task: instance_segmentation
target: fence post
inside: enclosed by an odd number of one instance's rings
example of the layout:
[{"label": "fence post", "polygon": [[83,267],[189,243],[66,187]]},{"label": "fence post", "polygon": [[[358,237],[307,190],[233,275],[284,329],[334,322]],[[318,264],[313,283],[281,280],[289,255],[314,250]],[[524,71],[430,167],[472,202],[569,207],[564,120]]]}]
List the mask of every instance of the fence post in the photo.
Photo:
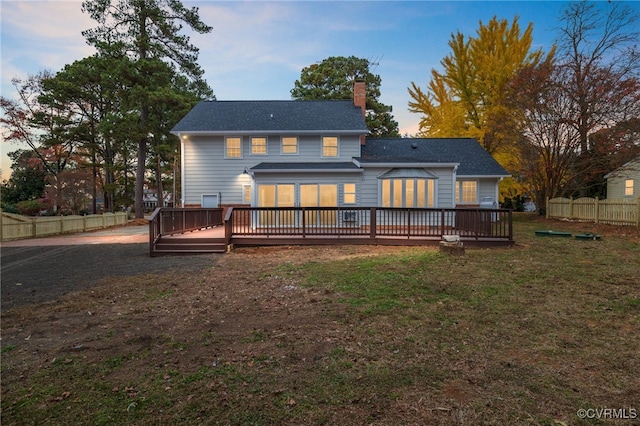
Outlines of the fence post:
[{"label": "fence post", "polygon": [[638,196],[636,206],[636,227],[640,228],[640,196]]},{"label": "fence post", "polygon": [[594,216],[595,224],[598,224],[599,222],[599,198],[596,196],[594,200]]}]

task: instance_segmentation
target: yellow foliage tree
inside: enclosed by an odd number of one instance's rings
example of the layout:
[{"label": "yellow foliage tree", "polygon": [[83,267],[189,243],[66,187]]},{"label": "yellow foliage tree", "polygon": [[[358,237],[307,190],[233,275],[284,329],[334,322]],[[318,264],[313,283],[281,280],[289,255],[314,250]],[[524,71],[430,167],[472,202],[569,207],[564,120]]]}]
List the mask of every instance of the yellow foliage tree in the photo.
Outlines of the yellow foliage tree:
[{"label": "yellow foliage tree", "polygon": [[[481,20],[475,37],[467,37],[459,32],[452,34],[448,44],[452,52],[441,61],[443,72],[431,70],[431,79],[425,92],[414,81],[408,90],[412,99],[409,103],[410,111],[422,114],[419,135],[425,137],[469,137],[477,139],[489,153],[508,170],[516,170],[520,156],[518,149],[518,112],[509,107],[505,98],[508,84],[521,68],[538,64],[544,57],[542,50],[531,51],[533,27],[531,23],[521,32],[517,15],[511,24],[505,19],[501,20],[494,17],[485,26]],[[555,48],[546,57],[553,58]]]},{"label": "yellow foliage tree", "polygon": [[452,34],[449,44],[452,52],[441,61],[444,72],[432,70],[432,78],[425,93],[414,81],[408,90],[413,101],[409,102],[410,111],[422,114],[420,132],[422,136],[430,136],[475,137],[493,155],[505,144],[509,145],[515,126],[511,125],[514,119],[511,108],[507,107],[505,102],[506,86],[521,68],[537,64],[544,56],[541,50],[531,51],[533,27],[530,23],[522,33],[516,16],[510,26],[507,20],[499,20],[494,16],[486,26],[481,21],[476,37],[466,37],[459,32]]}]

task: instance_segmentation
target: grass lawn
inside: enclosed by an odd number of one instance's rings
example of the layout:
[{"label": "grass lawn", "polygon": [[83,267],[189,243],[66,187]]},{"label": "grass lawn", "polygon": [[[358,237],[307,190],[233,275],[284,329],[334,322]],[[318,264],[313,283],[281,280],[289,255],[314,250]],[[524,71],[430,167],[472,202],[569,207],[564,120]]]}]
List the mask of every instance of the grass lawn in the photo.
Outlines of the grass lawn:
[{"label": "grass lawn", "polygon": [[[526,214],[515,215],[515,248],[467,249],[464,256],[442,255],[437,248],[305,247],[242,249],[213,259],[211,268],[200,275],[144,275],[104,282],[100,289],[73,294],[58,303],[18,308],[2,313],[2,425],[82,424],[101,425],[121,424],[328,425],[547,425],[640,424],[640,232],[634,228],[550,221]],[[534,236],[537,229],[598,232],[603,237],[598,241]]]}]

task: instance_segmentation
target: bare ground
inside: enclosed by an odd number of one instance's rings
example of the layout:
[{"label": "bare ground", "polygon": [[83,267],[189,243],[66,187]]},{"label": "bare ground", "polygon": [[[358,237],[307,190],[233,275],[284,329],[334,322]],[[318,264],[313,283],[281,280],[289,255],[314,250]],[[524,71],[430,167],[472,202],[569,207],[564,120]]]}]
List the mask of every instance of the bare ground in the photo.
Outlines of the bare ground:
[{"label": "bare ground", "polygon": [[[78,275],[65,275],[57,281],[76,283],[57,293],[42,292],[44,298],[7,296],[7,287],[16,282],[15,277],[8,285],[3,271],[2,296],[2,346],[16,348],[3,357],[3,398],[18,404],[22,396],[11,391],[22,380],[49,368],[53,363],[81,358],[84,364],[97,364],[127,354],[126,367],[112,370],[99,379],[109,382],[113,392],[135,397],[140,390],[133,385],[149,378],[136,376],[154,368],[159,371],[191,371],[225,365],[241,365],[246,369],[283,365],[285,379],[281,388],[264,395],[258,391],[247,393],[246,407],[260,407],[266,398],[281,400],[281,405],[293,407],[303,402],[293,396],[306,379],[338,350],[354,351],[353,363],[366,362],[375,367],[377,361],[358,351],[357,335],[366,333],[367,321],[340,301],[342,295],[301,285],[295,275],[277,273],[285,265],[313,261],[324,262],[329,269],[333,260],[401,252],[407,248],[371,246],[334,246],[330,247],[279,247],[238,249],[227,255],[160,258],[157,264],[130,253],[116,258],[129,266],[121,271],[112,268],[96,273],[100,261],[82,258],[88,251],[68,249],[70,271],[76,264],[97,276],[90,285]],[[480,424],[484,420],[466,416],[460,408],[473,401],[491,404],[480,396],[481,388],[473,379],[481,365],[453,364],[461,372],[460,379],[448,378],[426,409],[421,398],[434,390],[421,387],[397,396],[375,395],[353,401],[334,412],[327,412],[321,423],[338,424],[390,424],[401,419],[407,424]],[[640,233],[635,229],[555,222],[556,228],[603,233],[608,236],[620,234],[638,241]],[[232,410],[234,388],[213,378],[207,386],[215,401],[210,404]],[[394,324],[377,321],[377,330],[389,329],[380,338],[380,345],[390,346]],[[202,395],[185,395],[174,401],[175,407],[183,407]],[[49,405],[64,400],[79,400],[82,396],[63,393]],[[202,418],[213,424],[206,408],[201,406]],[[97,258],[114,259],[115,253],[106,251]],[[173,388],[169,372],[165,376],[167,392]],[[42,272],[53,283],[54,271]],[[541,229],[549,229],[549,224],[540,218]],[[36,269],[21,269],[23,274],[34,274]],[[3,418],[11,417],[5,408]],[[514,358],[527,356],[519,352]],[[295,418],[289,424],[299,424]],[[237,424],[250,423],[238,420]]]}]

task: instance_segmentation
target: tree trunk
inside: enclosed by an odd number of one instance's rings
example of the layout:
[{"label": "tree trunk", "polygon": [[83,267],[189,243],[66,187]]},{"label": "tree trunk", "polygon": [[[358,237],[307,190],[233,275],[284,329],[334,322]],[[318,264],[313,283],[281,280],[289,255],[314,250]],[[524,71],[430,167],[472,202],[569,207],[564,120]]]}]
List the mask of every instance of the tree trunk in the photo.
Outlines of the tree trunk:
[{"label": "tree trunk", "polygon": [[[145,166],[146,158],[146,145],[147,147],[146,135],[140,137],[141,138],[138,143],[137,168],[136,169],[135,194],[135,202],[134,206],[135,210],[135,218],[140,219],[144,218],[144,199],[143,201],[144,189]],[[143,111],[148,108],[142,107]],[[141,117],[144,115],[144,112]]]},{"label": "tree trunk", "polygon": [[164,193],[162,180],[161,161],[160,155],[158,152],[156,155],[156,172],[157,194],[157,207],[164,207],[164,200],[163,193]]},{"label": "tree trunk", "polygon": [[97,214],[97,167],[96,163],[97,161],[96,156],[95,143],[92,149],[92,214]]}]

